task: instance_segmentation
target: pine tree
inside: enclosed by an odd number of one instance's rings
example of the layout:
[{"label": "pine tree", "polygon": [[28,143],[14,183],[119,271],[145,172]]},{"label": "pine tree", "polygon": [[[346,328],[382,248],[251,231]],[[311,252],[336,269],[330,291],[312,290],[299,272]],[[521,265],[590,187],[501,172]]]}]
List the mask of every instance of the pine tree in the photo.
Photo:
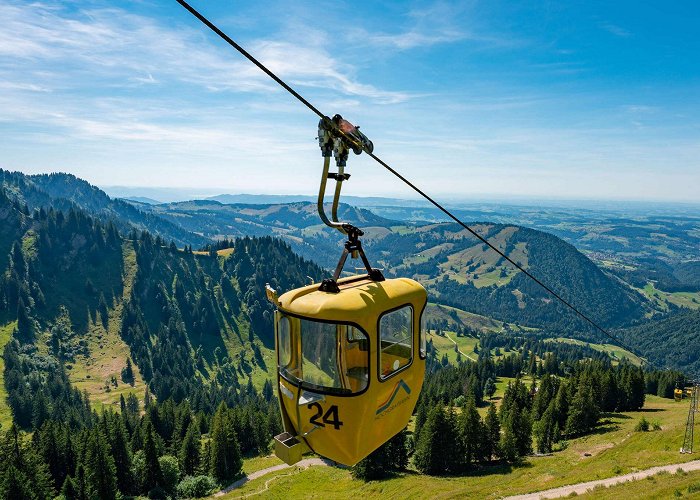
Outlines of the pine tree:
[{"label": "pine tree", "polygon": [[492,398],[496,391],[496,386],[493,379],[490,376],[485,382],[483,391],[486,396],[490,399]]},{"label": "pine tree", "polygon": [[191,423],[188,428],[187,433],[181,445],[179,456],[180,465],[184,474],[194,476],[198,470],[201,462],[200,455],[200,435],[197,426]]},{"label": "pine tree", "polygon": [[0,479],[0,498],[7,499],[21,499],[21,500],[34,498],[33,494],[28,485],[29,480],[23,472],[15,468],[14,464],[10,464],[6,467],[4,475]]},{"label": "pine tree", "polygon": [[125,367],[121,372],[121,378],[123,382],[134,386],[135,380],[134,374],[130,358],[128,356]]},{"label": "pine tree", "polygon": [[80,500],[88,500],[87,481],[85,468],[81,462],[76,468],[76,478],[74,482],[77,492],[76,498]]},{"label": "pine tree", "polygon": [[552,445],[556,438],[555,431],[557,424],[555,417],[555,403],[553,400],[544,412],[539,420],[534,423],[533,432],[537,445],[537,451],[540,453],[550,453],[552,450]]},{"label": "pine tree", "polygon": [[30,316],[24,301],[20,296],[18,303],[17,312],[17,318],[16,337],[22,342],[30,342],[34,340],[35,326],[34,320]]},{"label": "pine tree", "polygon": [[495,456],[499,456],[500,431],[501,431],[500,421],[497,414],[495,404],[490,404],[484,423],[484,431],[485,435],[484,442],[484,456],[487,461],[492,460]]},{"label": "pine tree", "polygon": [[78,500],[80,499],[78,487],[72,477],[69,474],[65,479],[62,486],[61,490],[61,494],[65,500]]},{"label": "pine tree", "polygon": [[585,434],[594,428],[597,424],[600,412],[598,404],[593,395],[593,391],[591,385],[586,379],[582,378],[578,386],[578,390],[571,403],[566,421],[565,431],[567,435],[573,436]]},{"label": "pine tree", "polygon": [[403,430],[396,435],[350,469],[353,477],[367,481],[387,478],[396,472],[401,470],[405,470],[408,464],[408,457],[406,445],[406,432]]},{"label": "pine tree", "polygon": [[163,477],[158,458],[155,441],[154,432],[152,424],[148,422],[145,433],[143,448],[145,463],[144,477],[141,480],[141,484],[144,491],[147,492],[163,484]]},{"label": "pine tree", "polygon": [[467,469],[472,463],[483,460],[484,451],[483,450],[483,438],[484,432],[482,420],[477,410],[473,397],[470,397],[458,420],[458,437],[462,442],[462,448],[464,452],[462,459],[462,466]]},{"label": "pine tree", "polygon": [[229,412],[225,404],[223,402],[217,410],[212,423],[210,460],[210,469],[211,475],[221,482],[227,481],[239,474],[242,467],[242,460],[238,441],[234,431]]},{"label": "pine tree", "polygon": [[109,446],[106,439],[103,435],[101,429],[93,429],[88,444],[87,452],[85,458],[87,491],[89,498],[99,498],[103,500],[117,499],[117,487],[116,470]]},{"label": "pine tree", "polygon": [[420,398],[419,402],[416,409],[416,414],[414,432],[414,441],[417,443],[419,439],[421,430],[427,419],[428,412],[427,408],[428,404],[424,398]]},{"label": "pine tree", "polygon": [[509,412],[503,426],[503,434],[502,434],[499,446],[501,457],[507,461],[511,462],[515,462],[519,459],[518,446],[515,427],[516,427],[518,418],[517,414],[518,410]]},{"label": "pine tree", "polygon": [[458,441],[456,429],[453,421],[443,408],[440,402],[430,410],[421,432],[416,448],[414,460],[416,467],[423,473],[434,475],[442,475],[457,472],[461,461],[457,446]]},{"label": "pine tree", "polygon": [[124,495],[133,492],[133,487],[134,481],[131,470],[131,453],[124,421],[117,415],[112,414],[110,419],[109,432],[109,439],[116,470],[117,487]]}]

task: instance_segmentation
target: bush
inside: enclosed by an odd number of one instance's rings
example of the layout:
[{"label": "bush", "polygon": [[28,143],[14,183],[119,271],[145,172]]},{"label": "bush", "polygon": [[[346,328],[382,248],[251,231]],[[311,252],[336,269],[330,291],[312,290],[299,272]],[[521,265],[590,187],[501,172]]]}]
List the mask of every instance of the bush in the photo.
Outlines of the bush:
[{"label": "bush", "polygon": [[169,492],[174,492],[178,483],[180,472],[177,458],[170,455],[163,455],[158,460],[163,475],[164,483],[163,488]]},{"label": "bush", "polygon": [[217,488],[217,483],[212,477],[204,475],[198,476],[187,476],[177,485],[177,494],[178,498],[198,498],[208,496],[214,490]]},{"label": "bush", "polygon": [[688,488],[688,493],[695,493],[700,492],[700,483],[693,483],[695,484],[691,484]]},{"label": "bush", "polygon": [[644,416],[638,422],[635,427],[634,430],[637,432],[648,432],[650,428],[650,424],[649,423]]},{"label": "bush", "polygon": [[154,487],[156,488],[151,489],[148,493],[148,498],[151,500],[167,500],[169,497],[168,493],[162,488],[159,486]]},{"label": "bush", "polygon": [[657,420],[652,423],[652,428],[654,431],[658,431],[662,429],[660,422]]}]

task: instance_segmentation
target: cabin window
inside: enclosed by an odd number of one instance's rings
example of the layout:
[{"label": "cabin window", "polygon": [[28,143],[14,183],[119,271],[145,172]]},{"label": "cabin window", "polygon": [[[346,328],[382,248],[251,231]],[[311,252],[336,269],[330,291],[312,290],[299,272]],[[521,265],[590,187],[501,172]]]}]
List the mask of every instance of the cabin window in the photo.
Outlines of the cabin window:
[{"label": "cabin window", "polygon": [[[311,320],[284,316],[283,319],[293,322],[293,328],[299,337],[291,339],[291,351],[296,350],[298,354],[291,357],[286,364],[282,363],[283,352],[280,347],[280,374],[293,382],[302,382],[305,388],[340,394],[349,394],[361,392],[367,388],[369,374],[369,340],[365,332],[351,325],[320,322]],[[282,328],[278,327],[278,343],[281,343]]]},{"label": "cabin window", "polygon": [[292,357],[290,334],[290,323],[288,317],[281,317],[277,324],[277,337],[279,357],[278,361],[280,367],[286,367],[290,365]]},{"label": "cabin window", "polygon": [[427,326],[426,315],[424,310],[421,316],[421,322],[419,334],[419,352],[421,359],[425,359],[427,354],[427,333],[428,335]]},{"label": "cabin window", "polygon": [[413,350],[413,307],[407,306],[385,314],[380,318],[379,325],[380,349],[380,378],[385,379],[409,364],[412,360]]}]

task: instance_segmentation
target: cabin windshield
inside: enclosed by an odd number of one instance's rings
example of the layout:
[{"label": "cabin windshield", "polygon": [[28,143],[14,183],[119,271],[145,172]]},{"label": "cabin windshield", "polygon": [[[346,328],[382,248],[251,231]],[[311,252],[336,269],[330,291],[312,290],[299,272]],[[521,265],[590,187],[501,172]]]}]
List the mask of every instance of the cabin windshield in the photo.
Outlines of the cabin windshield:
[{"label": "cabin windshield", "polygon": [[280,375],[294,383],[303,382],[304,387],[332,393],[349,394],[361,392],[367,387],[369,366],[369,339],[363,331],[352,325],[340,323],[328,323],[282,315],[277,324],[278,358]]}]

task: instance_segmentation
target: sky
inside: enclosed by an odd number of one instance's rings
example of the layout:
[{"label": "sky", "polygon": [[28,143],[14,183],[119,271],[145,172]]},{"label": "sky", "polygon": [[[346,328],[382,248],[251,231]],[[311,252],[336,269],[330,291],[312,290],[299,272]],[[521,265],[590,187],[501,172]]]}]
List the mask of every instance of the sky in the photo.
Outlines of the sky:
[{"label": "sky", "polygon": [[[700,199],[700,4],[693,1],[658,2],[438,1],[394,2],[192,0],[191,4],[327,114],[341,113],[374,141],[376,154],[433,195],[454,201],[490,197],[647,200],[695,202]],[[173,0],[0,2],[0,168],[31,173],[59,171],[72,173],[96,185],[184,188],[193,192],[313,194],[318,188],[322,162],[316,139],[317,117],[234,51]],[[366,156],[350,157],[347,195],[413,197],[412,192]]]}]

